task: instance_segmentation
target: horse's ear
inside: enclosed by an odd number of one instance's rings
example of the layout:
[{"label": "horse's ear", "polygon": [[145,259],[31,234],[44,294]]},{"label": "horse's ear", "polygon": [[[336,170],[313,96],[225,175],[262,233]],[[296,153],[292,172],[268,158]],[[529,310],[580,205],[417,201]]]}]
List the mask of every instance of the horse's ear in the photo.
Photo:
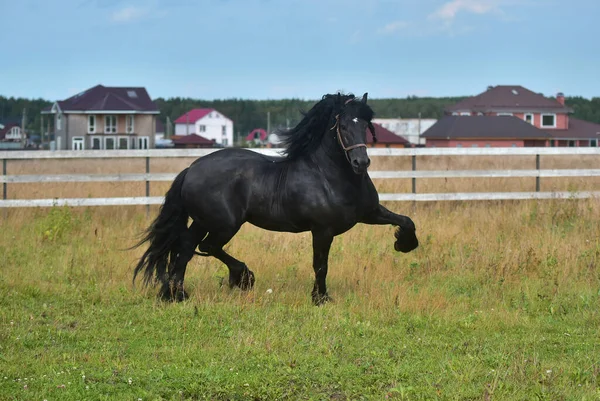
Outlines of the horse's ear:
[{"label": "horse's ear", "polygon": [[374,126],[370,121],[368,124],[368,128],[372,135],[373,139],[373,143],[377,143],[377,139],[375,130]]},{"label": "horse's ear", "polygon": [[364,94],[361,101],[362,101],[362,103],[366,104],[367,102],[368,93],[364,93]]}]

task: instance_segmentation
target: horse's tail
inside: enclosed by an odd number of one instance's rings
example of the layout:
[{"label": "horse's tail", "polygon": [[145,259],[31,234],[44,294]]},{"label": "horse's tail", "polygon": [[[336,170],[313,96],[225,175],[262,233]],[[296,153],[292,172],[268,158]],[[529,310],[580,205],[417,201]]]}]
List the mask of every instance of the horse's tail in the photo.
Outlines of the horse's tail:
[{"label": "horse's tail", "polygon": [[151,282],[161,280],[166,277],[169,262],[174,261],[177,256],[178,250],[177,243],[182,233],[186,231],[189,216],[184,206],[181,191],[188,168],[179,173],[166,194],[164,202],[160,209],[159,214],[144,233],[142,238],[134,247],[138,247],[149,241],[149,247],[142,256],[135,268],[133,281],[142,270],[144,274],[144,284],[147,285]]}]

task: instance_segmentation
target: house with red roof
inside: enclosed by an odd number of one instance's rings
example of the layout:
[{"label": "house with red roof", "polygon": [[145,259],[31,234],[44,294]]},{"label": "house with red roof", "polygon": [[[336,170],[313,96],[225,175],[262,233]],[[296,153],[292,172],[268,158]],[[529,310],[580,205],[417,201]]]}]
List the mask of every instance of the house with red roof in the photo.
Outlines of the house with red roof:
[{"label": "house with red roof", "polygon": [[565,105],[564,93],[558,93],[555,97],[549,98],[518,85],[490,86],[484,93],[470,97],[446,108],[444,117],[431,127],[422,135],[426,140],[426,147],[507,147],[556,146],[563,147],[588,146],[597,147],[600,139],[600,125],[570,117],[573,109]]},{"label": "house with red roof", "polygon": [[233,121],[218,111],[212,108],[199,108],[190,110],[182,115],[174,121],[175,127],[175,135],[180,136],[184,136],[194,134],[213,141],[216,146],[225,147],[230,147],[234,145],[233,128]]},{"label": "house with red roof", "polygon": [[401,136],[394,133],[381,125],[377,123],[373,123],[377,140],[377,142],[374,142],[373,137],[369,131],[367,131],[367,144],[369,147],[380,148],[401,148],[412,147],[412,144],[408,140]]},{"label": "house with red roof", "polygon": [[155,136],[156,118],[160,114],[156,105],[151,99],[145,88],[141,87],[106,87],[102,85],[97,85],[62,101],[57,101],[51,106],[42,111],[42,127],[50,126],[48,133],[55,133],[54,149],[59,150],[84,150],[89,149],[102,150],[125,149],[147,149],[155,147]]}]

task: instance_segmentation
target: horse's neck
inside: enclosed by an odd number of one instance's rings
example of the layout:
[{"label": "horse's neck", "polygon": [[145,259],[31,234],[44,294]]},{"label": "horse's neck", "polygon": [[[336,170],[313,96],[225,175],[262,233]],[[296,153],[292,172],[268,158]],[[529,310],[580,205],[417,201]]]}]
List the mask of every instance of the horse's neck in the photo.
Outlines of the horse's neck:
[{"label": "horse's neck", "polygon": [[346,180],[350,179],[354,181],[358,176],[353,172],[349,162],[346,157],[345,153],[341,150],[336,142],[326,141],[324,140],[314,153],[312,159],[321,169],[327,176],[345,178]]}]

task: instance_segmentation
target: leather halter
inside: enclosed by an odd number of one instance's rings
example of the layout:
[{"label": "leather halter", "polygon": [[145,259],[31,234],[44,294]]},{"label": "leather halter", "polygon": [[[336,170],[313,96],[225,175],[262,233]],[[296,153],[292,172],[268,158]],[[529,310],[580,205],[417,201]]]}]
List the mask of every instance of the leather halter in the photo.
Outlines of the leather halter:
[{"label": "leather halter", "polygon": [[[356,144],[348,146],[345,145],[342,138],[339,121],[340,113],[335,116],[336,121],[334,125],[330,130],[332,130],[336,129],[337,137],[339,143],[341,147],[345,152],[346,157],[350,163],[350,157],[349,159],[348,151],[361,147],[363,147],[367,148],[367,145],[363,143]],[[345,105],[349,103],[355,99],[348,99],[345,103]]]}]

